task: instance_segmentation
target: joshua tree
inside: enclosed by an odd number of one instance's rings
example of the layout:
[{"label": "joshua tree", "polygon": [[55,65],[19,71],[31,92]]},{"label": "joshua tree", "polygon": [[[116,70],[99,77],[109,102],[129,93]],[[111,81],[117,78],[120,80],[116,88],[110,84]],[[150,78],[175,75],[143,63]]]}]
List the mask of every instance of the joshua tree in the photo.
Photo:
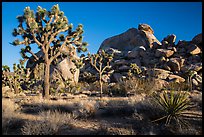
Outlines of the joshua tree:
[{"label": "joshua tree", "polygon": [[196,73],[195,71],[189,70],[187,71],[188,77],[188,82],[190,91],[194,90],[193,89],[192,78]]},{"label": "joshua tree", "polygon": [[[99,74],[100,91],[100,97],[102,97],[102,86],[103,82],[102,81],[102,77],[105,71],[108,71],[106,70],[111,68],[110,63],[112,61],[113,57],[113,55],[111,54],[104,53],[106,52],[104,50],[100,50],[98,54],[91,54],[93,55],[88,54],[88,57],[91,65],[96,69]],[[106,65],[103,64],[106,62]]]},{"label": "joshua tree", "polygon": [[128,71],[128,76],[130,77],[134,75],[135,76],[137,76],[142,73],[142,70],[139,68],[140,67],[136,65],[138,64],[131,63],[130,66],[131,69]]},{"label": "joshua tree", "polygon": [[[83,27],[80,23],[74,32],[73,30],[72,32],[73,26],[72,24],[68,24],[68,20],[63,11],[60,11],[58,4],[52,7],[50,12],[38,6],[36,13],[27,6],[24,10],[24,14],[17,17],[19,23],[18,28],[15,28],[12,34],[15,36],[22,35],[22,40],[17,39],[11,44],[15,46],[23,44],[26,47],[21,49],[21,53],[22,57],[26,60],[29,58],[27,54],[28,53],[34,57],[34,61],[42,61],[45,65],[44,76],[43,97],[47,99],[49,98],[49,94],[50,82],[49,80],[50,76],[50,65],[54,62],[62,55],[71,58],[74,56],[74,53],[70,50],[76,47],[78,52],[87,50],[86,46],[89,45],[85,42],[82,42],[83,37],[82,36],[83,31]],[[43,53],[43,59],[41,60],[34,54],[31,48],[31,44],[36,44]]]},{"label": "joshua tree", "polygon": [[3,65],[2,68],[2,83],[5,87],[6,86],[8,85],[11,90],[12,88],[12,84],[10,78],[11,77],[9,73],[10,73],[10,69],[9,66],[5,65]]}]

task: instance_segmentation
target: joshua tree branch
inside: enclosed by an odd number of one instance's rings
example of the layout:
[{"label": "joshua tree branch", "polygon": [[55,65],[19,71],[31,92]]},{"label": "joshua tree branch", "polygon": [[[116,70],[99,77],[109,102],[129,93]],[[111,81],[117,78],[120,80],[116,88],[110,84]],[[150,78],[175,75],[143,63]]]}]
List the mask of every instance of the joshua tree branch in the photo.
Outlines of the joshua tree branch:
[{"label": "joshua tree branch", "polygon": [[32,30],[32,35],[35,42],[40,46],[44,45],[43,44],[39,42],[35,36],[34,32]]}]

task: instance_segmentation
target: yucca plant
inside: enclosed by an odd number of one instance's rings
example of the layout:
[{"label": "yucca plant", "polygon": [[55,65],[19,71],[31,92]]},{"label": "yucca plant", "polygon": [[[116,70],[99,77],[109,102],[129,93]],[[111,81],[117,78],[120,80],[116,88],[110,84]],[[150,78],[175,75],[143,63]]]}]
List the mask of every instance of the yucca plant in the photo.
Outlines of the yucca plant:
[{"label": "yucca plant", "polygon": [[188,117],[189,114],[191,115],[195,115],[193,113],[187,113],[186,110],[188,110],[193,107],[186,91],[184,94],[183,92],[179,92],[177,93],[173,91],[172,91],[169,93],[165,92],[159,95],[158,94],[154,94],[153,96],[155,100],[162,108],[165,112],[165,116],[161,116],[163,117],[157,119],[151,122],[154,122],[166,119],[165,125],[169,125],[171,122],[173,118],[180,126],[181,127],[182,125],[187,126],[188,126],[187,122],[183,119],[184,116]]}]

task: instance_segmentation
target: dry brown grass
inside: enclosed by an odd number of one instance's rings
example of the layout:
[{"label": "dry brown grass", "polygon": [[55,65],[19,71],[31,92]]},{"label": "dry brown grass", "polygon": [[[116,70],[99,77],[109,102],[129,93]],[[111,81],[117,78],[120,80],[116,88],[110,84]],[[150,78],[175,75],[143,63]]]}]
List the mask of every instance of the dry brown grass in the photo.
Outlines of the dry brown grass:
[{"label": "dry brown grass", "polygon": [[[127,97],[105,97],[101,98],[97,97],[93,97],[81,98],[75,97],[72,99],[62,100],[64,99],[52,100],[44,100],[39,96],[27,98],[22,102],[17,105],[11,100],[18,100],[16,99],[2,99],[3,106],[2,113],[3,115],[2,120],[4,120],[3,124],[8,126],[2,127],[4,134],[14,134],[37,135],[43,134],[52,135],[81,135],[85,134],[100,135],[150,135],[155,134],[159,135],[166,134],[202,134],[201,126],[202,120],[198,120],[190,119],[191,123],[191,129],[184,129],[181,131],[176,130],[176,126],[172,124],[172,127],[164,127],[163,125],[156,123],[150,122],[163,115],[160,107],[153,102],[151,96],[141,93],[133,96]],[[9,124],[4,124],[9,121],[5,117],[11,118]],[[17,127],[22,130],[12,130]],[[12,116],[14,118],[11,120]]]},{"label": "dry brown grass", "polygon": [[131,126],[121,126],[123,127],[115,126],[111,126],[107,124],[101,123],[99,126],[99,128],[96,134],[99,135],[136,135],[135,131],[133,130]]},{"label": "dry brown grass", "polygon": [[79,118],[85,118],[92,117],[96,114],[97,110],[99,107],[99,105],[97,101],[91,100],[86,100],[82,101],[75,103],[76,109],[72,112]]},{"label": "dry brown grass", "polygon": [[19,113],[18,108],[19,110],[19,106],[9,99],[2,99],[2,130],[3,134],[9,134],[9,130],[13,128],[15,126],[13,125],[18,125],[20,121],[19,121],[17,117],[18,117]]},{"label": "dry brown grass", "polygon": [[70,130],[68,129],[72,128],[72,124],[73,124],[76,118],[75,116],[67,113],[62,113],[58,111],[45,111],[47,112],[42,112],[39,114],[41,118],[41,120],[37,120],[31,121],[26,122],[24,126],[22,128],[22,134],[25,135],[56,135],[60,134],[60,131],[65,130]]},{"label": "dry brown grass", "polygon": [[127,94],[131,93],[135,94],[139,94],[144,93],[149,95],[150,94],[154,91],[155,81],[154,79],[146,79],[134,77],[131,77],[131,78],[124,80],[116,84],[112,87],[111,92],[114,94],[112,95],[127,96]]}]

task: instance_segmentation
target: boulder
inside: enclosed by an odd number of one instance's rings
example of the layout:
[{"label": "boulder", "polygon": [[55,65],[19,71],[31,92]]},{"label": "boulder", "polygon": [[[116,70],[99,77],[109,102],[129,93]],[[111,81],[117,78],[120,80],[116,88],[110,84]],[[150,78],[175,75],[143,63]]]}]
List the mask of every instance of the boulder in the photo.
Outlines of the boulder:
[{"label": "boulder", "polygon": [[114,73],[113,76],[113,81],[118,82],[120,82],[123,76],[122,74],[118,73]]},{"label": "boulder", "polygon": [[147,24],[139,24],[138,27],[138,29],[144,31],[148,32],[152,34],[154,34],[154,32],[152,28]]},{"label": "boulder", "polygon": [[[65,80],[69,79],[73,80],[71,82],[73,85],[74,81],[77,83],[78,83],[79,73],[79,69],[76,69],[76,68],[75,64],[68,58],[66,58],[60,62],[55,69],[58,73],[59,71],[60,76]],[[70,72],[70,68],[73,68],[77,70],[76,71],[73,77],[72,73]],[[54,74],[56,73],[52,73],[51,76],[51,78],[57,77],[59,76]],[[74,77],[74,79],[72,78]]]},{"label": "boulder", "polygon": [[150,77],[155,77],[155,76],[160,79],[164,79],[164,80],[168,77],[171,72],[166,70],[157,68],[154,68],[147,71],[147,72]]},{"label": "boulder", "polygon": [[169,57],[173,55],[174,53],[174,51],[173,50],[161,49],[157,49],[155,53],[155,56],[158,57],[164,56],[165,57]]},{"label": "boulder", "polygon": [[200,75],[196,74],[191,78],[193,78],[200,84],[202,84],[202,77]]},{"label": "boulder", "polygon": [[147,38],[148,44],[147,43],[146,48],[153,48],[153,47],[155,44],[156,42],[158,45],[162,45],[161,44],[153,34],[154,34],[154,32],[152,28],[147,24],[139,24],[138,29],[143,32],[144,36]]},{"label": "boulder", "polygon": [[201,53],[201,49],[196,45],[194,44],[190,44],[188,47],[187,53],[189,53],[193,55],[195,55]]},{"label": "boulder", "polygon": [[171,69],[171,71],[180,71],[180,63],[178,62],[178,58],[171,58],[167,63],[167,64]]},{"label": "boulder", "polygon": [[127,71],[131,68],[130,67],[126,65],[122,65],[124,66],[119,67],[118,70],[124,72],[122,71]]},{"label": "boulder", "polygon": [[151,29],[148,29],[147,24],[141,24],[137,27],[139,27],[139,29],[133,28],[131,28],[125,32],[121,34],[108,38],[101,43],[99,50],[102,49],[106,50],[107,49],[111,48],[124,52],[130,51],[136,47],[142,46],[147,47],[151,47],[150,45],[154,42],[161,44],[156,38],[153,34],[153,30],[152,32]]},{"label": "boulder", "polygon": [[139,57],[139,51],[129,51],[127,57],[130,59]]},{"label": "boulder", "polygon": [[[76,68],[75,64],[71,61],[71,59],[67,57],[66,58],[62,58],[60,56],[55,64],[53,62],[50,66],[50,83],[52,79],[53,80],[57,79],[61,81],[69,79],[71,79],[71,83],[72,85],[75,81],[76,83],[78,82],[79,74],[79,69],[76,69],[76,72],[73,80],[73,76],[70,71],[70,68]],[[26,67],[26,68],[30,68],[31,74],[34,78],[39,78],[44,79],[44,74],[45,64],[39,61],[34,61],[34,57],[32,55],[27,62]],[[63,50],[64,53],[69,53],[72,55],[73,59],[78,59],[79,57],[77,56],[76,49],[73,47],[70,51],[70,49],[67,49],[67,51]],[[35,54],[40,60],[43,60],[43,56],[44,56],[43,52],[41,50]],[[63,83],[61,86],[63,87]]]},{"label": "boulder", "polygon": [[172,34],[171,34],[164,38],[164,41],[166,41],[170,44],[173,45],[171,44],[175,43],[176,39],[176,35]]},{"label": "boulder", "polygon": [[146,48],[144,46],[140,46],[133,49],[133,50],[128,52],[128,56],[126,57],[131,58],[136,58],[140,56],[143,57],[145,54]]},{"label": "boulder", "polygon": [[186,65],[181,68],[181,70],[185,72],[185,71],[192,70],[197,72],[201,70],[202,68],[202,62],[201,62],[194,64]]},{"label": "boulder", "polygon": [[192,43],[193,43],[197,45],[198,45],[202,43],[202,33],[201,33],[197,35],[192,39]]},{"label": "boulder", "polygon": [[114,66],[117,65],[127,65],[129,63],[124,59],[120,59],[122,60],[115,60],[114,65]]},{"label": "boulder", "polygon": [[170,74],[168,77],[169,82],[175,81],[173,82],[181,83],[185,82],[185,79],[177,75]]},{"label": "boulder", "polygon": [[139,58],[135,58],[137,59],[133,59],[128,62],[130,63],[137,64],[137,66],[141,67],[141,62]]},{"label": "boulder", "polygon": [[192,84],[196,86],[198,86],[199,85],[197,79],[196,81],[193,77],[192,82]]}]

